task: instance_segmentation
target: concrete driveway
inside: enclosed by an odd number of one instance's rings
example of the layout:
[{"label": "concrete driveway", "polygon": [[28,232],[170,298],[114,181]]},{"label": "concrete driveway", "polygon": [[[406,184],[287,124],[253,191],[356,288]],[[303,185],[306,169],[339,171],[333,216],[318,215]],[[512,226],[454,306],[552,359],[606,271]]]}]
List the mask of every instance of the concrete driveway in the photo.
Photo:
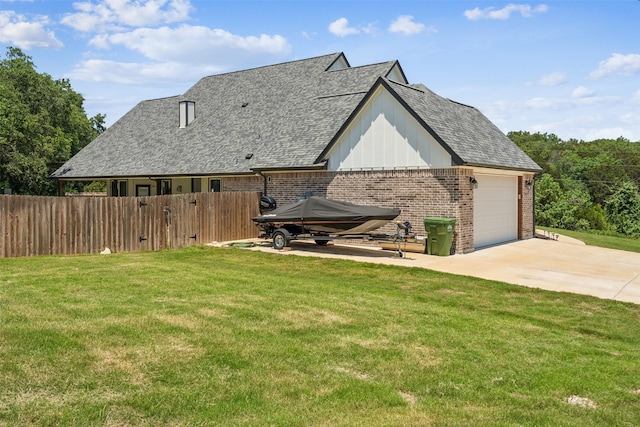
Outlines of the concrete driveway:
[{"label": "concrete driveway", "polygon": [[290,255],[315,256],[337,258],[346,258],[351,260],[430,269],[443,272],[471,276],[553,291],[569,292],[640,304],[640,254],[584,245],[582,242],[560,235],[558,240],[530,239],[482,249],[469,254],[440,257],[407,252],[404,257],[398,257],[394,252],[360,246],[333,244],[321,247],[310,242],[294,241],[290,251],[277,251],[270,247],[270,241],[251,249]]}]

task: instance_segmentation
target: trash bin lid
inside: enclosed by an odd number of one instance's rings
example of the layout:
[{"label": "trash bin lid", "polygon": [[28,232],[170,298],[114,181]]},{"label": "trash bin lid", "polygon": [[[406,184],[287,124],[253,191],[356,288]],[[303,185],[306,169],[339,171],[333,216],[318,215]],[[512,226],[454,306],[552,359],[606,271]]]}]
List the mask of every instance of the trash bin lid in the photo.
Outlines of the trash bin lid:
[{"label": "trash bin lid", "polygon": [[429,217],[424,219],[425,226],[427,224],[433,224],[440,225],[451,224],[451,225],[455,224],[456,220],[456,218],[449,218],[433,217]]}]

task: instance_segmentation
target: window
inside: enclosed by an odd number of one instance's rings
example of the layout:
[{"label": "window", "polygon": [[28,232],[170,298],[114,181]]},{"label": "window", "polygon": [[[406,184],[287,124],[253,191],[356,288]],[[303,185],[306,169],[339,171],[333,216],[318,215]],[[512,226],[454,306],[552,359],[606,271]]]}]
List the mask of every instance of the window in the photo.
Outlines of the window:
[{"label": "window", "polygon": [[136,196],[139,197],[150,196],[151,194],[151,186],[149,185],[136,185]]},{"label": "window", "polygon": [[195,102],[191,101],[181,101],[179,104],[179,127],[184,128],[188,126],[195,118]]},{"label": "window", "polygon": [[172,184],[171,180],[162,180],[161,183],[161,195],[168,195],[172,194],[172,188],[171,184]]},{"label": "window", "polygon": [[191,181],[191,186],[192,192],[201,192],[201,185],[202,181],[201,178],[192,178]]},{"label": "window", "polygon": [[211,179],[210,182],[210,192],[221,192],[221,180],[219,179]]},{"label": "window", "polygon": [[127,182],[125,179],[124,181],[112,180],[111,183],[111,196],[116,197],[126,197],[127,195]]}]

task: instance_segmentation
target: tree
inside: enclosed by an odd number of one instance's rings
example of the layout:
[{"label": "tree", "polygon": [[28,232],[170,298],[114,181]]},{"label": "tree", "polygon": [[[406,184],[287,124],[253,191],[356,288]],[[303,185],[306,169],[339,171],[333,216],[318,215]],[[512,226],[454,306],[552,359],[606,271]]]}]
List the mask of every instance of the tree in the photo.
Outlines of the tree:
[{"label": "tree", "polygon": [[[620,199],[622,193],[631,198],[622,187],[629,181],[637,187],[640,186],[640,142],[632,142],[622,137],[615,139],[600,139],[588,142],[575,139],[563,141],[553,134],[532,133],[520,131],[508,133],[508,137],[515,143],[543,168],[543,175],[536,186],[536,224],[564,228],[579,228],[604,231],[623,230],[627,235],[633,227],[631,222],[622,220],[612,201]],[[609,202],[608,210],[602,208]]]},{"label": "tree", "polygon": [[627,181],[617,187],[616,191],[608,198],[605,207],[605,212],[609,219],[610,223],[614,226],[616,231],[622,234],[635,237],[640,237],[640,195],[638,192],[638,187],[633,182]]},{"label": "tree", "polygon": [[0,154],[0,186],[9,187],[17,194],[35,194],[39,195],[56,194],[55,184],[48,178],[50,174],[97,136],[104,128],[104,114],[88,119],[83,106],[84,98],[72,89],[68,79],[53,80],[49,74],[37,72],[31,58],[15,47],[8,47],[5,58],[0,60]]},{"label": "tree", "polygon": [[593,203],[587,191],[583,189],[580,183],[575,183],[566,190],[562,189],[559,183],[549,174],[543,174],[541,179],[536,183],[536,196],[535,205],[537,225],[576,230],[608,230],[609,226],[600,206]]},{"label": "tree", "polygon": [[568,165],[566,168],[566,176],[574,180],[582,182],[586,187],[594,203],[604,205],[605,200],[612,194],[614,188],[629,179],[623,167],[622,161],[609,153],[596,148],[595,150],[590,150],[589,154],[581,154],[579,149],[568,154],[564,161]]},{"label": "tree", "polygon": [[555,155],[558,151],[563,149],[562,141],[554,134],[546,134],[536,133],[532,134],[525,131],[519,131],[515,132],[510,132],[506,135],[533,159],[546,173],[551,173],[551,163]]}]

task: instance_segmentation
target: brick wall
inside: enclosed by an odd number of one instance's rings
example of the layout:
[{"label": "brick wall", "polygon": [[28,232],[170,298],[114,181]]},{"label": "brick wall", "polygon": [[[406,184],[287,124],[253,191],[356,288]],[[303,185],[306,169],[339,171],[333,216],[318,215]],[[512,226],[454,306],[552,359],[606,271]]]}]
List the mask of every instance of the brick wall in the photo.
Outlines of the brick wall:
[{"label": "brick wall", "polygon": [[259,176],[241,176],[239,177],[226,177],[222,178],[221,182],[222,186],[222,191],[229,192],[237,192],[256,191],[263,192],[263,178]]},{"label": "brick wall", "polygon": [[[457,254],[473,251],[473,188],[469,180],[473,173],[472,169],[458,168],[437,169],[340,172],[323,171],[313,172],[265,173],[267,180],[267,194],[275,198],[279,206],[292,203],[309,191],[312,195],[359,204],[401,209],[401,215],[395,220],[412,222],[414,233],[420,236],[426,236],[423,222],[425,217],[444,217],[457,219],[453,239],[453,249]],[[533,180],[533,175],[525,175],[522,180],[523,212],[521,236],[526,239],[533,236],[533,188],[525,185],[527,179]],[[263,177],[258,176],[250,177],[232,177],[223,179],[223,191],[263,191],[264,185]],[[378,231],[385,233],[395,233],[396,229],[395,224],[389,224]]]},{"label": "brick wall", "polygon": [[[463,205],[464,199],[472,195],[471,189],[465,190],[461,174],[465,174],[466,170],[449,168],[444,169],[393,171],[355,172],[336,174],[328,189],[329,197],[340,200],[346,200],[361,204],[372,204],[398,208],[402,211],[397,220],[411,222],[414,227],[413,232],[425,237],[424,217],[439,217],[456,218],[457,222],[453,238],[453,250],[462,252],[473,248],[473,233],[472,226],[473,204]],[[395,232],[395,226],[389,224],[383,232]],[[468,206],[468,210],[461,209],[462,206]]]},{"label": "brick wall", "polygon": [[522,198],[522,209],[521,230],[520,230],[522,239],[526,239],[533,238],[535,234],[535,228],[534,205],[535,200],[534,195],[534,185],[527,186],[526,181],[534,182],[534,174],[525,174],[522,179],[522,186],[521,190]]},{"label": "brick wall", "polygon": [[[342,172],[307,172],[279,174],[271,174],[267,188],[268,194],[276,199],[281,206],[297,201],[298,197],[308,192],[313,195],[358,204],[397,208],[401,209],[401,215],[395,220],[411,222],[414,227],[413,232],[418,235],[426,235],[423,222],[425,217],[448,217],[457,219],[454,235],[453,247],[456,252],[466,252],[473,249],[473,194],[468,178],[471,174],[471,170],[456,168],[440,169]],[[385,233],[395,233],[396,227],[391,223],[378,231]]]}]

